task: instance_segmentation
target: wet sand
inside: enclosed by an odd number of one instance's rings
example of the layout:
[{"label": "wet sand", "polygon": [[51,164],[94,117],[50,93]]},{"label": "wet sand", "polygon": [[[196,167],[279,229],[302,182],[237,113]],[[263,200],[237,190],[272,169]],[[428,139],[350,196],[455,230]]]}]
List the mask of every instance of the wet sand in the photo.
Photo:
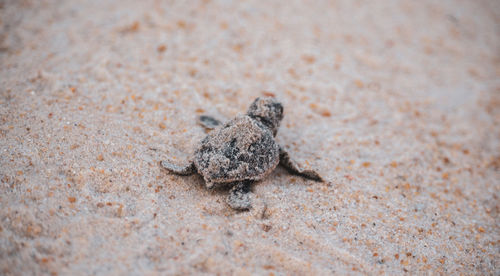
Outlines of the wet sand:
[{"label": "wet sand", "polygon": [[[115,275],[215,274],[228,275],[425,274],[500,274],[500,220],[500,6],[498,1],[286,1],[163,1],[7,1],[0,2],[0,274]],[[226,120],[246,111],[253,98],[272,94],[284,104],[285,116],[276,138],[302,166],[317,169],[326,181],[320,184],[294,176],[280,168],[254,186],[255,208],[248,212],[235,212],[226,205],[226,190],[207,191],[200,176],[180,177],[166,173],[157,163],[163,159],[185,162],[206,132],[196,124],[196,116],[204,113]]]}]

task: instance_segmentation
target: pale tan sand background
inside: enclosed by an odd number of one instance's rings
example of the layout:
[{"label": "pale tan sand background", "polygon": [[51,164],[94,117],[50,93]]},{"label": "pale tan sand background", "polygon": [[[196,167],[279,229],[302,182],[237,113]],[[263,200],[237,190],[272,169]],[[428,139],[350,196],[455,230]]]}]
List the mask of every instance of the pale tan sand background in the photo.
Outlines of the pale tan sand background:
[{"label": "pale tan sand background", "polygon": [[[369,274],[388,273],[500,274],[499,196],[500,192],[500,1],[55,1],[0,1],[0,112],[0,274],[116,275],[121,274],[143,275],[195,273],[281,275]],[[182,164],[205,134],[194,120],[201,112],[227,119],[245,111],[255,96],[274,94],[285,105],[285,117],[277,138],[303,166],[316,168],[328,182],[317,183],[292,176],[280,168],[253,187],[259,203],[253,211],[240,213],[232,211],[225,202],[226,191],[205,191],[200,176],[178,177],[161,170],[157,161],[169,158]]]}]

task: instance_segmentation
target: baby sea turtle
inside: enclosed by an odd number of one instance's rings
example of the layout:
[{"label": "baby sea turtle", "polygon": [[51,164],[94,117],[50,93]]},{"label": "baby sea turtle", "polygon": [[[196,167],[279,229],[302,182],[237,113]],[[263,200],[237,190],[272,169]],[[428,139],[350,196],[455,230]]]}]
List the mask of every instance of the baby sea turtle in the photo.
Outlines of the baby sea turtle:
[{"label": "baby sea turtle", "polygon": [[319,174],[312,170],[305,170],[300,168],[297,163],[293,161],[283,147],[279,146],[274,138],[276,134],[283,116],[283,105],[271,97],[263,97],[255,100],[248,109],[247,114],[238,116],[223,125],[215,118],[208,116],[200,116],[197,121],[204,127],[212,130],[201,142],[195,152],[192,161],[182,167],[165,161],[160,162],[161,166],[173,173],[180,175],[189,175],[197,172],[203,176],[207,188],[212,188],[221,184],[227,185],[231,187],[227,202],[235,210],[246,210],[251,209],[250,186],[253,181],[261,180],[268,175],[280,164],[290,172],[315,181],[323,181]]}]

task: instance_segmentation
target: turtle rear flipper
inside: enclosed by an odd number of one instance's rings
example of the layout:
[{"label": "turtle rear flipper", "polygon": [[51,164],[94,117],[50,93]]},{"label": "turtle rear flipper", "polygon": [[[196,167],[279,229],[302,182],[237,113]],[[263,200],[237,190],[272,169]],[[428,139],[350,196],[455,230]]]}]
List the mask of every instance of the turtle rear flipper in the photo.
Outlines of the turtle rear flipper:
[{"label": "turtle rear flipper", "polygon": [[305,170],[299,167],[299,166],[295,161],[291,159],[289,154],[281,147],[280,148],[280,165],[282,166],[288,171],[293,174],[295,174],[303,177],[309,179],[319,182],[323,182],[323,180],[320,175],[316,172],[312,170]]},{"label": "turtle rear flipper", "polygon": [[202,115],[198,117],[198,124],[199,124],[206,129],[210,129],[208,130],[214,129],[222,123],[218,120],[210,116],[204,115]]},{"label": "turtle rear flipper", "polygon": [[194,163],[192,162],[184,166],[180,166],[170,163],[166,161],[161,161],[160,163],[161,167],[165,168],[167,170],[172,173],[180,175],[190,175],[196,172],[196,169]]},{"label": "turtle rear flipper", "polygon": [[241,181],[234,185],[231,189],[227,198],[227,202],[229,206],[233,209],[242,211],[251,209],[252,208],[250,192],[250,181]]}]

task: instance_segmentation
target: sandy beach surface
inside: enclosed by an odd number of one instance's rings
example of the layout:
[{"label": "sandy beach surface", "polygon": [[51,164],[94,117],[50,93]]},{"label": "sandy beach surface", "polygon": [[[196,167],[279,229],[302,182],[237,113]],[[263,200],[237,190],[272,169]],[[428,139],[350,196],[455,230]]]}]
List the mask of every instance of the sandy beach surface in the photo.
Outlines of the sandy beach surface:
[{"label": "sandy beach surface", "polygon": [[[68,1],[2,0],[0,10],[0,275],[174,275],[197,274],[237,275],[424,274],[500,275],[500,1],[252,1]],[[247,212],[235,212],[226,203],[227,190],[205,190],[202,177],[170,175],[157,164],[167,159],[180,164],[187,161],[206,132],[196,124],[196,116],[207,113],[224,121],[244,112],[255,97],[273,95],[284,104],[285,116],[276,138],[304,168],[314,168],[327,180],[322,184],[291,175],[281,168],[253,186],[254,208]]]}]

